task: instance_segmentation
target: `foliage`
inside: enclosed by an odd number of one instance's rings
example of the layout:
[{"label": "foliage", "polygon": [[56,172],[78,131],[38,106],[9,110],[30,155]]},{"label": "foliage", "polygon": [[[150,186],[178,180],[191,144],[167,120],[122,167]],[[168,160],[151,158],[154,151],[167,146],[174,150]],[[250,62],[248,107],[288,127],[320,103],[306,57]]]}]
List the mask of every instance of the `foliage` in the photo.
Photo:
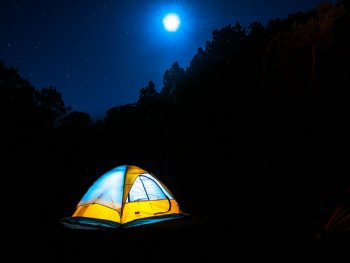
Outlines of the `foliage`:
[{"label": "foliage", "polygon": [[[198,49],[188,68],[182,69],[176,61],[163,75],[163,86],[159,93],[151,80],[146,87],[141,88],[138,101],[134,104],[116,106],[109,109],[104,119],[94,124],[87,113],[72,111],[64,104],[61,94],[51,87],[37,91],[28,81],[21,78],[17,71],[0,63],[0,115],[2,124],[1,135],[3,153],[7,155],[7,173],[19,163],[24,163],[34,171],[36,178],[45,178],[60,193],[74,186],[83,192],[86,186],[99,176],[102,172],[121,164],[135,164],[155,173],[173,191],[183,208],[195,213],[224,214],[228,215],[250,213],[252,206],[263,220],[259,224],[269,223],[271,218],[283,225],[306,226],[300,215],[306,215],[322,191],[348,184],[346,160],[343,154],[346,150],[349,131],[347,123],[349,108],[350,21],[347,0],[335,5],[324,4],[308,12],[292,14],[285,19],[273,19],[265,26],[258,22],[254,22],[246,28],[237,23],[213,31],[212,39],[206,43],[206,47]],[[29,172],[22,167],[20,179]],[[31,183],[32,188],[39,188],[35,183]],[[77,202],[73,195],[71,202]]]}]

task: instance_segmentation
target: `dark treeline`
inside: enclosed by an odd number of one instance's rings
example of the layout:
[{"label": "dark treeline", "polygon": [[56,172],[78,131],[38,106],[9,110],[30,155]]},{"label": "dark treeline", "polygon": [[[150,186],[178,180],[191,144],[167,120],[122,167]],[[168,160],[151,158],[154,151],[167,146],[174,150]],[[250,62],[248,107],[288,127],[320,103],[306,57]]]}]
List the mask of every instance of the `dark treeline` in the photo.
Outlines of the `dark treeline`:
[{"label": "dark treeline", "polygon": [[348,152],[349,125],[350,49],[350,21],[348,0],[335,5],[324,4],[308,12],[292,14],[285,19],[270,20],[266,26],[254,21],[247,29],[238,23],[216,30],[204,49],[199,48],[186,70],[175,63],[164,73],[164,87],[158,93],[152,81],[141,90],[137,104],[112,107],[102,121],[93,122],[87,113],[73,111],[64,104],[60,93],[52,87],[38,90],[20,76],[16,70],[0,64],[1,177],[8,214],[21,226],[26,214],[26,225],[59,221],[59,217],[70,216],[81,197],[94,180],[105,171],[122,164],[135,164],[155,174],[173,191],[183,209],[191,214],[220,220],[225,218],[231,227],[252,234],[298,237],[306,237],[314,227],[322,227],[327,211],[323,215],[318,203],[322,196],[342,190],[349,185]]}]

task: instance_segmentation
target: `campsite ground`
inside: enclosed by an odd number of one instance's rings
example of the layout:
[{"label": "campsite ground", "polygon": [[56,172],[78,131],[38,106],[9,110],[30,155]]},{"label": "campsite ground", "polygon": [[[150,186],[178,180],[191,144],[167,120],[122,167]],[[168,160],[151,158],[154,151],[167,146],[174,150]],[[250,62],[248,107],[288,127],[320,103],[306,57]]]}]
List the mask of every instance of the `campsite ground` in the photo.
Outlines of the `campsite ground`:
[{"label": "campsite ground", "polygon": [[[27,259],[41,262],[119,262],[123,261],[134,262],[161,262],[165,261],[180,262],[306,262],[335,262],[335,259],[345,257],[350,247],[350,236],[331,236],[322,234],[318,239],[308,223],[309,219],[297,199],[282,198],[286,188],[278,191],[280,198],[274,198],[276,191],[273,187],[261,189],[262,182],[255,183],[256,187],[248,195],[239,190],[247,181],[243,181],[235,191],[226,196],[225,202],[216,202],[216,208],[207,213],[192,213],[194,206],[181,206],[192,215],[187,218],[134,228],[108,231],[83,231],[67,229],[60,224],[60,219],[71,215],[77,200],[82,196],[82,191],[74,191],[76,184],[64,184],[65,188],[55,192],[47,188],[40,188],[41,191],[18,191],[12,194],[7,202],[6,217],[2,235],[5,245],[4,251],[9,253],[12,261]],[[208,206],[209,198],[197,201],[195,195],[190,198],[179,198],[183,204],[191,203]],[[51,198],[41,198],[46,195]],[[265,185],[272,185],[267,181]]]},{"label": "campsite ground", "polygon": [[297,233],[283,232],[283,229],[276,229],[266,226],[262,229],[260,225],[251,223],[261,220],[258,215],[242,218],[237,216],[214,218],[203,216],[195,216],[136,228],[101,231],[73,230],[65,228],[57,222],[43,222],[17,235],[15,245],[11,248],[20,247],[24,249],[19,252],[13,253],[11,258],[20,257],[32,258],[49,262],[67,262],[71,261],[80,262],[120,262],[126,260],[130,262],[161,262],[165,260],[173,262],[225,262],[229,261],[234,262],[303,262],[307,259],[312,262],[324,262],[329,259],[341,258],[349,247],[348,238],[326,238],[314,239],[310,236],[297,237]]},{"label": "campsite ground", "polygon": [[[67,229],[60,224],[60,219],[71,215],[77,200],[82,196],[84,187],[77,188],[75,184],[67,184],[55,191],[45,187],[41,188],[37,187],[40,191],[19,191],[17,187],[10,188],[18,191],[4,197],[10,197],[6,208],[7,216],[3,218],[7,221],[3,226],[5,246],[5,252],[9,252],[12,261],[22,260],[45,262],[119,262],[123,261],[134,262],[161,262],[165,261],[180,262],[306,262],[335,262],[335,258],[342,258],[350,248],[349,236],[329,236],[322,234],[321,238],[313,238],[313,231],[308,224],[309,219],[297,199],[282,198],[287,188],[280,190],[273,187],[262,189],[261,185],[270,186],[270,182],[257,181],[263,176],[257,176],[253,186],[249,185],[250,193],[241,191],[249,182],[242,179],[236,188],[225,196],[225,202],[219,202],[215,199],[203,198],[200,203],[195,197],[196,192],[189,198],[179,198],[184,205],[192,202],[193,206],[181,206],[192,215],[186,218],[135,228],[106,231],[82,231]],[[192,213],[198,204],[207,208],[210,200],[216,204],[215,209],[202,209],[205,213]],[[280,198],[274,198],[277,190]],[[51,178],[52,186],[56,182]]]}]

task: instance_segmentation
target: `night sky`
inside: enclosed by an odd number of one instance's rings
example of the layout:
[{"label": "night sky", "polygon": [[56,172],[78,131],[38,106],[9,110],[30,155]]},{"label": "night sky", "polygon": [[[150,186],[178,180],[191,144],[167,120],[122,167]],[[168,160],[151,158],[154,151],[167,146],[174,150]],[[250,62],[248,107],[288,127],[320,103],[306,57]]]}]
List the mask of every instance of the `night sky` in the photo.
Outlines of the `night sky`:
[{"label": "night sky", "polygon": [[[0,0],[0,58],[6,65],[16,67],[22,76],[27,79],[38,89],[52,86],[62,93],[65,103],[74,110],[88,112],[95,119],[103,117],[108,107],[137,102],[140,88],[147,86],[150,80],[154,81],[159,92],[162,87],[162,78],[165,71],[176,61],[185,69],[199,47],[205,47],[206,41],[210,40],[212,31],[229,24],[233,25],[238,21],[244,26],[248,26],[251,22],[259,21],[265,24],[269,19],[286,18],[288,14],[311,9],[325,1],[317,0],[244,0],[180,0],[176,1],[144,0],[107,0],[103,1],[81,0]],[[173,11],[180,16],[181,22],[180,28],[175,32],[167,32],[162,25],[163,16]]]}]

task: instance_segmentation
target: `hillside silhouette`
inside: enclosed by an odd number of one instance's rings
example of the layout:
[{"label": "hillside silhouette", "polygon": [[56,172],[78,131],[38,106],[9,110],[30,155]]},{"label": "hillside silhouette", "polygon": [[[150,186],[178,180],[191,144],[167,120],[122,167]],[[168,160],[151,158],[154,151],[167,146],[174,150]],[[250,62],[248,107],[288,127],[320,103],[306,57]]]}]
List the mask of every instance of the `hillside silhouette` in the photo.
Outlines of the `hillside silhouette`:
[{"label": "hillside silhouette", "polygon": [[[93,122],[88,113],[73,111],[64,102],[60,93],[53,87],[38,90],[20,76],[17,70],[0,63],[0,118],[1,159],[4,203],[9,222],[8,234],[27,237],[28,242],[42,242],[49,246],[53,244],[44,240],[61,239],[68,242],[60,231],[59,219],[70,215],[87,188],[103,173],[121,164],[135,164],[153,173],[171,189],[183,210],[202,222],[205,227],[195,226],[191,242],[206,247],[213,245],[210,233],[239,236],[249,246],[285,244],[309,247],[312,232],[323,228],[331,209],[327,206],[321,208],[323,198],[344,191],[349,185],[348,150],[349,146],[350,28],[349,0],[336,4],[323,4],[312,10],[289,15],[286,19],[272,19],[265,25],[255,21],[246,28],[238,23],[215,30],[204,48],[199,48],[186,69],[181,68],[176,61],[164,74],[162,89],[158,92],[153,82],[140,89],[140,95],[134,104],[116,106],[108,110],[103,120]],[[60,254],[52,246],[45,250]],[[207,229],[208,236],[200,234]],[[147,232],[144,239],[153,235]],[[72,240],[82,242],[76,236]]]}]

